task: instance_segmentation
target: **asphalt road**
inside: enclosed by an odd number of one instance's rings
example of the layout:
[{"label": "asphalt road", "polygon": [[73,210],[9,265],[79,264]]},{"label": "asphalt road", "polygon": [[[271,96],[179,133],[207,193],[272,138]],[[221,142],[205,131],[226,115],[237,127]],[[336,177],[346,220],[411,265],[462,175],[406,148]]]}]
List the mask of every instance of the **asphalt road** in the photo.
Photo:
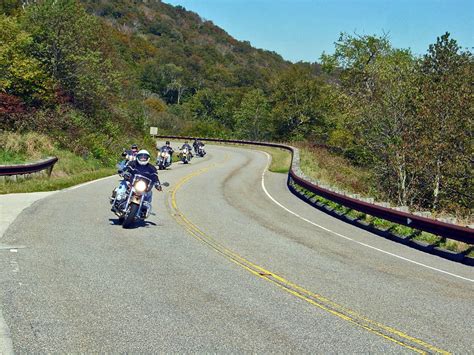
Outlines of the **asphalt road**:
[{"label": "asphalt road", "polygon": [[161,180],[171,184],[163,193],[154,192],[154,213],[146,224],[129,230],[123,230],[110,210],[108,196],[119,179],[115,177],[54,194],[33,204],[16,219],[0,241],[6,247],[0,250],[0,309],[10,332],[14,352],[314,352],[318,353],[339,352],[443,352],[474,353],[474,269],[394,243],[344,223],[310,207],[292,195],[285,187],[285,175],[266,172],[262,181],[268,157],[264,152],[208,145],[208,154],[204,159],[196,158],[189,165],[175,164],[172,169],[160,173]]}]

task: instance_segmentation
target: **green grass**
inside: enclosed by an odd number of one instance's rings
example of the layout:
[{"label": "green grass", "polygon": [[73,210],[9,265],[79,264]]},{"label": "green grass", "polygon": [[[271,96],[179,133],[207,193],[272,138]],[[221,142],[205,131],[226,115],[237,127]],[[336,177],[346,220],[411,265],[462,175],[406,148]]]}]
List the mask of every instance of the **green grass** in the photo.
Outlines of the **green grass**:
[{"label": "green grass", "polygon": [[288,174],[291,163],[291,152],[283,149],[271,147],[265,147],[255,146],[255,149],[261,150],[266,152],[270,154],[272,159],[270,164],[269,171],[276,173],[281,173]]},{"label": "green grass", "polygon": [[103,177],[114,174],[116,171],[115,167],[106,166],[100,161],[91,157],[87,158],[80,157],[69,151],[55,147],[47,136],[31,133],[23,135],[15,133],[6,133],[0,136],[2,142],[5,142],[5,149],[0,150],[0,164],[12,164],[26,162],[33,162],[48,156],[57,156],[59,159],[55,165],[50,178],[45,172],[39,176],[28,176],[22,177],[17,181],[12,181],[8,179],[0,182],[0,194],[33,192],[58,190]]},{"label": "green grass", "polygon": [[237,145],[240,147],[247,149],[258,150],[266,152],[271,155],[271,162],[269,168],[270,172],[287,174],[289,171],[291,163],[291,152],[284,149],[279,149],[281,148],[248,145]]},{"label": "green grass", "polygon": [[3,165],[18,164],[26,162],[26,156],[23,154],[17,153],[2,149],[0,149],[0,165]]},{"label": "green grass", "polygon": [[103,168],[93,171],[87,171],[80,173],[75,173],[74,175],[48,178],[49,177],[33,178],[27,179],[17,182],[9,181],[4,183],[0,183],[0,194],[15,193],[37,192],[42,191],[52,191],[67,188],[82,183],[108,176],[115,174],[117,170],[114,168]]}]

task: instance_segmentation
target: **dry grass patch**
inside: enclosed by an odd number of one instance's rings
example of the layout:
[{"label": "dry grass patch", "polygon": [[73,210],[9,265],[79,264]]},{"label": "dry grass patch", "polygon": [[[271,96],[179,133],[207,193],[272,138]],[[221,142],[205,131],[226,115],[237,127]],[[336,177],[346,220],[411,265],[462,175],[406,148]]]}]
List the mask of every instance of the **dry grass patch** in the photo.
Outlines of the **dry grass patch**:
[{"label": "dry grass patch", "polygon": [[345,191],[349,193],[358,194],[369,197],[377,197],[377,193],[372,175],[368,170],[353,165],[346,159],[330,152],[326,148],[312,147],[308,145],[300,144],[296,146],[300,149],[300,166],[302,170],[306,175],[323,183]]}]

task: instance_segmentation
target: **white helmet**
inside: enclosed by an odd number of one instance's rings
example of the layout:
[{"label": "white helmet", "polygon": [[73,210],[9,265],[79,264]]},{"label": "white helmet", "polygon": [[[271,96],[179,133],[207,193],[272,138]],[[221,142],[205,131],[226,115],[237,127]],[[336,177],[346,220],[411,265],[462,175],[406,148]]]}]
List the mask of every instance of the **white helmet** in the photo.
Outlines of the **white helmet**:
[{"label": "white helmet", "polygon": [[150,155],[148,151],[146,150],[140,150],[136,155],[136,161],[141,165],[146,165],[149,163],[150,159]]}]

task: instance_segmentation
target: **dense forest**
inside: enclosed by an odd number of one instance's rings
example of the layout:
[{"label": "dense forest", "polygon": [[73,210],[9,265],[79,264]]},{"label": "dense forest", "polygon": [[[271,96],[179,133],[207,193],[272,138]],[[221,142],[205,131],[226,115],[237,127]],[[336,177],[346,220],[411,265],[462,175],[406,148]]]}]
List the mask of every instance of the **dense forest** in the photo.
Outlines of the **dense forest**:
[{"label": "dense forest", "polygon": [[472,52],[460,47],[449,33],[441,34],[422,56],[415,56],[410,50],[394,48],[386,35],[362,35],[342,33],[336,40],[334,54],[324,54],[313,63],[289,63],[275,53],[253,48],[249,42],[235,40],[223,30],[180,6],[174,7],[158,1],[106,0],[45,0],[31,1],[3,0],[0,4],[0,129],[6,132],[41,132],[53,138],[55,143],[79,155],[93,157],[109,163],[125,143],[145,136],[149,126],[157,126],[162,133],[298,142],[323,145],[355,164],[373,170],[378,190],[383,197],[399,204],[439,210],[472,212],[474,197],[473,164],[474,64]]}]

